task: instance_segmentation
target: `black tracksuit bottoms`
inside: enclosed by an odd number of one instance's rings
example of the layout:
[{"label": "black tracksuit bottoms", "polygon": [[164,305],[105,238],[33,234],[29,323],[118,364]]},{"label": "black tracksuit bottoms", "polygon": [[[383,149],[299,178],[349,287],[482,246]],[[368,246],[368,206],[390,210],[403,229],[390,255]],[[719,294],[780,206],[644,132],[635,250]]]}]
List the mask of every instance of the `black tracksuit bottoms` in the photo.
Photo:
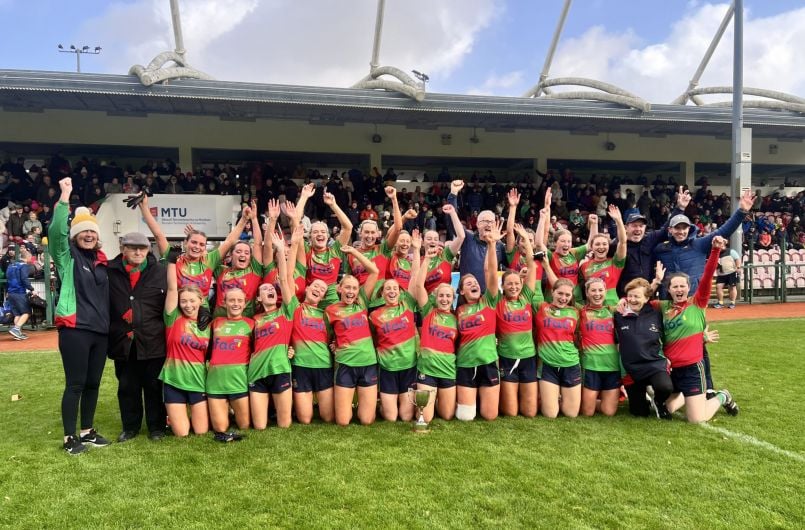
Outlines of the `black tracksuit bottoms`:
[{"label": "black tracksuit bottoms", "polygon": [[140,432],[144,415],[149,433],[156,431],[164,431],[166,426],[166,414],[162,392],[162,383],[158,378],[165,360],[164,357],[153,359],[137,360],[136,355],[136,348],[133,344],[129,356],[129,360],[114,360],[115,373],[119,382],[118,391],[118,398],[123,431]]},{"label": "black tracksuit bottoms", "polygon": [[86,330],[62,327],[58,331],[58,339],[65,377],[65,386],[61,405],[64,436],[76,435],[76,424],[80,406],[80,429],[85,430],[92,428],[98,397],[98,392],[106,360],[108,339],[107,335]]}]

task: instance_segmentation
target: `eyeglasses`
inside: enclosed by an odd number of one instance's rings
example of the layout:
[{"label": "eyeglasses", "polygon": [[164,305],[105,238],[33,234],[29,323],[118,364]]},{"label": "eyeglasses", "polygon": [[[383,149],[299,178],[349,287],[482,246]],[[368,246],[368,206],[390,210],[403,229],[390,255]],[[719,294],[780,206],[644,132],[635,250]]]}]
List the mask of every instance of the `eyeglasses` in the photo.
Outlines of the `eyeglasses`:
[{"label": "eyeglasses", "polygon": [[494,220],[492,219],[479,219],[478,218],[477,223],[494,223]]}]

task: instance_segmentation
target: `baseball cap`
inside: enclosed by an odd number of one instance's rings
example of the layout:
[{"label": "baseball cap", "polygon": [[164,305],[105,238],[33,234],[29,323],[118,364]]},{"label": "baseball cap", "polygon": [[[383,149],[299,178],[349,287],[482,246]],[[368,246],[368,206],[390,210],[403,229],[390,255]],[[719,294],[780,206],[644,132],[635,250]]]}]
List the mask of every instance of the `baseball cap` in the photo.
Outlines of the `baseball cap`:
[{"label": "baseball cap", "polygon": [[626,220],[627,225],[629,223],[640,221],[647,222],[646,217],[639,213],[630,213]]},{"label": "baseball cap", "polygon": [[150,242],[146,236],[138,232],[132,232],[124,235],[121,239],[121,245],[125,246],[136,247],[151,247]]},{"label": "baseball cap", "polygon": [[669,226],[674,227],[680,224],[685,224],[689,226],[691,225],[689,218],[683,214],[679,214],[672,217],[669,223]]}]

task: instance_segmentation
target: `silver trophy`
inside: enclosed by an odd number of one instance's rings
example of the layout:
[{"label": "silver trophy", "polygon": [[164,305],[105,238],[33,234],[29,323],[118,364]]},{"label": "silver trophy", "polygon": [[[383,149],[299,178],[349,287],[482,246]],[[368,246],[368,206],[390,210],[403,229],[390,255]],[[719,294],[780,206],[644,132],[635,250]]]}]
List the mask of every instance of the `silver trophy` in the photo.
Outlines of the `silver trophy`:
[{"label": "silver trophy", "polygon": [[416,419],[413,423],[413,432],[420,434],[429,433],[430,431],[429,424],[425,421],[424,414],[424,409],[428,404],[432,396],[436,391],[434,388],[429,390],[409,388],[408,393],[408,397],[410,401],[416,408]]}]

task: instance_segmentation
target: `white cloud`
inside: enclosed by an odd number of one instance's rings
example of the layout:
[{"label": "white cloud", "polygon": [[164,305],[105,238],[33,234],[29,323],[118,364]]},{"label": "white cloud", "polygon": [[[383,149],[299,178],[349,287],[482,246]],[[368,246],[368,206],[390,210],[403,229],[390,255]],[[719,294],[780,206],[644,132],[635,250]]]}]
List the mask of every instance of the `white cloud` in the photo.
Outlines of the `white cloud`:
[{"label": "white cloud", "polygon": [[[349,86],[368,73],[376,11],[375,0],[351,0],[347,2],[327,0],[184,0],[181,4],[184,39],[190,64],[220,80],[228,80],[333,86]],[[501,11],[501,0],[410,0],[406,2],[387,2],[380,58],[383,65],[397,66],[406,72],[415,69],[428,73],[433,83],[450,75],[470,54],[478,32],[487,26]],[[132,3],[110,5],[106,12],[86,24],[81,35],[113,44],[104,47],[105,71],[124,73],[133,64],[146,64],[159,52],[174,48],[168,3],[163,0],[139,0]]]},{"label": "white cloud", "polygon": [[510,94],[513,89],[523,84],[525,71],[521,70],[517,70],[499,75],[493,72],[485,80],[481,86],[472,88],[467,93],[477,95],[503,95]]},{"label": "white cloud", "polygon": [[[672,25],[670,34],[664,41],[650,44],[642,43],[631,31],[624,34],[611,33],[600,27],[593,27],[577,38],[564,41],[560,47],[551,70],[551,77],[578,75],[612,83],[653,102],[666,104],[682,93],[693,75],[727,9],[727,4],[701,4],[690,1],[687,15]],[[744,25],[744,85],[777,90],[800,95],[805,94],[805,54],[798,53],[805,48],[805,7],[770,17],[754,19],[747,12]],[[732,30],[730,25],[706,70],[698,86],[732,86]],[[730,94],[704,98],[708,100],[730,100]]]}]

